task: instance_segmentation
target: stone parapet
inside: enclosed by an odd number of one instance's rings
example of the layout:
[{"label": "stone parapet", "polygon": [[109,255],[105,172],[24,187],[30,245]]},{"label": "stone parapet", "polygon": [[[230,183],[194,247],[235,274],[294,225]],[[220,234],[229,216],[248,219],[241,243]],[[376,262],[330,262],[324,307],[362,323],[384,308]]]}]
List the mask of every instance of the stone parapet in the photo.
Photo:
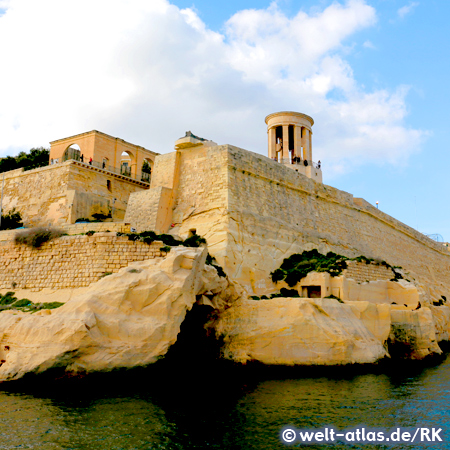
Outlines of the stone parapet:
[{"label": "stone parapet", "polygon": [[123,221],[130,194],[148,188],[148,183],[144,183],[75,161],[68,161],[63,163],[35,169],[28,171],[16,170],[5,173],[5,177],[3,197],[3,211],[7,213],[14,208],[21,214],[26,227],[72,224],[78,219],[85,218],[95,219],[94,214],[103,214],[110,217],[115,221]]}]

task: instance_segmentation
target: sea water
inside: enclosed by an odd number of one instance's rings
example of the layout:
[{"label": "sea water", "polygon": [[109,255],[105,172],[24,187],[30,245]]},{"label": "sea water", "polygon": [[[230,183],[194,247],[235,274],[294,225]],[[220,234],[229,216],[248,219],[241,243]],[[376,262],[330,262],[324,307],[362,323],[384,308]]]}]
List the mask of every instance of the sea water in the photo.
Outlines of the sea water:
[{"label": "sea water", "polygon": [[[360,426],[389,430],[399,427],[434,427],[443,429],[440,435],[444,442],[438,443],[434,448],[450,449],[450,358],[438,364],[426,367],[416,364],[399,365],[395,367],[362,369],[355,366],[347,369],[327,368],[312,372],[306,369],[268,370],[262,367],[241,367],[212,364],[173,364],[162,369],[147,369],[87,376],[81,379],[62,379],[33,377],[20,382],[3,385],[0,394],[0,449],[201,449],[282,449],[304,447],[298,444],[286,445],[280,441],[280,431],[288,425],[297,429],[312,430],[327,426],[345,431]],[[334,444],[313,444],[305,448],[318,449],[330,448],[341,449],[374,448],[411,449],[424,447],[405,443],[387,446],[380,444],[366,445],[354,443],[338,442]]]}]

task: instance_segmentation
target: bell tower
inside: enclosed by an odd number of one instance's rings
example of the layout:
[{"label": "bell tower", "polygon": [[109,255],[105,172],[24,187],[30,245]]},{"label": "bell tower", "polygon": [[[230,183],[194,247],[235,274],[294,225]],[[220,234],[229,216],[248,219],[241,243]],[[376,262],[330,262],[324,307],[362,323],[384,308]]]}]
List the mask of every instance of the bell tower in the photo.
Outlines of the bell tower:
[{"label": "bell tower", "polygon": [[312,128],[314,121],[310,116],[297,112],[285,111],[270,114],[264,119],[267,125],[268,135],[268,156],[273,160],[307,176],[315,181],[322,182],[322,174],[320,161],[317,163],[312,161]]}]

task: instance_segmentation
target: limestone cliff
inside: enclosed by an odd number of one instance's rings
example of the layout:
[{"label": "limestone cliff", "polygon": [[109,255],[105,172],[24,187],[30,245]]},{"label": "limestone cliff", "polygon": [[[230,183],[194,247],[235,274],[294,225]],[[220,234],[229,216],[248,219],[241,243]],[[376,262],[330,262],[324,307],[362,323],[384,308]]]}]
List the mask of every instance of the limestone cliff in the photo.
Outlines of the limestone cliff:
[{"label": "limestone cliff", "polygon": [[174,248],[164,260],[151,260],[133,263],[116,274],[108,276],[93,284],[82,294],[55,310],[47,310],[32,314],[9,311],[0,312],[0,381],[17,379],[30,372],[38,373],[54,367],[63,367],[69,372],[109,370],[120,367],[131,367],[153,363],[165,354],[176,339],[186,314],[197,300],[218,307],[232,299],[234,294],[225,278],[220,278],[213,267],[205,265],[207,249]]},{"label": "limestone cliff", "polygon": [[267,364],[297,365],[337,365],[357,363],[373,363],[385,357],[390,357],[388,348],[392,350],[392,356],[403,358],[418,359],[442,353],[437,343],[448,338],[450,308],[446,306],[430,308],[424,307],[418,310],[409,310],[405,307],[385,304],[375,304],[366,301],[341,303],[333,299],[276,298],[271,300],[243,300],[236,303],[220,315],[218,320],[211,325],[224,342],[223,353],[225,358],[238,362],[258,361]]}]

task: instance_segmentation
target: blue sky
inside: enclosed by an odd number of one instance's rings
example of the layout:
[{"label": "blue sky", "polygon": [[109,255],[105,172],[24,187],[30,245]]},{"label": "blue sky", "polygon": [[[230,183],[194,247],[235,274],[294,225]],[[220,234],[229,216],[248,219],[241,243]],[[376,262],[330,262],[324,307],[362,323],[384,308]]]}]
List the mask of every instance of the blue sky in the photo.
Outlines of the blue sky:
[{"label": "blue sky", "polygon": [[380,209],[424,233],[438,233],[450,241],[450,214],[446,201],[450,186],[447,174],[450,166],[449,145],[450,61],[449,2],[445,0],[412,1],[386,0],[295,1],[291,0],[222,2],[173,0],[135,0],[64,1],[0,0],[0,41],[8,44],[0,46],[0,155],[7,155],[63,137],[92,129],[98,129],[161,153],[172,151],[174,141],[188,130],[221,143],[229,143],[263,154],[267,152],[264,118],[269,113],[287,109],[306,113],[314,118],[313,159],[322,161],[325,183],[364,198],[372,204],[379,200]]}]

